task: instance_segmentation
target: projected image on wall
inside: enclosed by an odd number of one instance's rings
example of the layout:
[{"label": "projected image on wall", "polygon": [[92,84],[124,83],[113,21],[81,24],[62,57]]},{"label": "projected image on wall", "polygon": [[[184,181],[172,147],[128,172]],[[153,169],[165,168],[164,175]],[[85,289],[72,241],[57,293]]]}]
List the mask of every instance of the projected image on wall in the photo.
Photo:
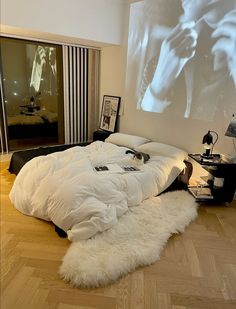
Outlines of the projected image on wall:
[{"label": "projected image on wall", "polygon": [[145,111],[164,113],[174,112],[186,118],[191,117],[197,119],[213,119],[217,113],[223,114],[225,110],[230,113],[235,112],[236,104],[236,0],[145,0],[131,5],[128,50],[128,83],[132,83],[131,79],[135,79],[136,100],[138,108]]}]

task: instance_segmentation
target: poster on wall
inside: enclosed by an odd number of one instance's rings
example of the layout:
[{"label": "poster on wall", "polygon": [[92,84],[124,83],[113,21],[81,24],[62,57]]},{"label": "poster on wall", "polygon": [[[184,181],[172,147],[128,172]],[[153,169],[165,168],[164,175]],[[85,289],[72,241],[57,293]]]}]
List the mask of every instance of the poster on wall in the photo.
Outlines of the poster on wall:
[{"label": "poster on wall", "polygon": [[161,113],[172,113],[181,117],[210,121],[224,116],[231,117],[236,108],[236,0],[145,0],[130,5],[130,17],[128,47],[127,76],[127,89],[134,89],[135,99],[138,109],[145,111]]},{"label": "poster on wall", "polygon": [[104,95],[103,98],[102,108],[100,122],[100,129],[111,132],[115,132],[115,129],[119,111],[119,107],[121,98],[116,96],[114,96]]}]

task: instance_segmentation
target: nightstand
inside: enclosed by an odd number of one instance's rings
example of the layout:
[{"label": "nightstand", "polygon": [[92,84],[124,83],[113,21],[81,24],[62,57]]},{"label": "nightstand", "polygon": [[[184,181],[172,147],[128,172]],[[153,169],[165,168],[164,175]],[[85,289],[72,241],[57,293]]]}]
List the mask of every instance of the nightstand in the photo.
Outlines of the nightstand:
[{"label": "nightstand", "polygon": [[[189,191],[194,195],[197,201],[202,201],[207,202],[205,201],[216,202],[226,202],[230,203],[233,200],[236,188],[236,163],[232,163],[222,160],[221,156],[215,154],[211,160],[202,158],[200,154],[189,154],[190,159],[191,158],[203,167],[211,175],[210,179],[205,179],[202,177],[206,182],[206,185],[203,186],[203,192],[201,195],[201,188],[197,187],[189,187]],[[204,194],[204,188],[206,188],[205,191],[210,193]]]},{"label": "nightstand", "polygon": [[105,131],[101,130],[98,130],[94,132],[93,135],[93,141],[97,141],[97,140],[101,141],[105,141],[105,140],[112,132]]}]

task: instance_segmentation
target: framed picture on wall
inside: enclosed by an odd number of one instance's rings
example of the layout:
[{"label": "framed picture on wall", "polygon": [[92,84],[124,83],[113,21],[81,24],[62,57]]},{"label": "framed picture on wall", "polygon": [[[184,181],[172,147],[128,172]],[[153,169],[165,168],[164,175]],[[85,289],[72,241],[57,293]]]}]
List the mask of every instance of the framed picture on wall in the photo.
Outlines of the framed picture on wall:
[{"label": "framed picture on wall", "polygon": [[100,121],[99,129],[100,129],[111,132],[115,132],[116,125],[119,112],[119,108],[121,99],[121,97],[116,96],[104,95],[103,98],[101,114]]}]

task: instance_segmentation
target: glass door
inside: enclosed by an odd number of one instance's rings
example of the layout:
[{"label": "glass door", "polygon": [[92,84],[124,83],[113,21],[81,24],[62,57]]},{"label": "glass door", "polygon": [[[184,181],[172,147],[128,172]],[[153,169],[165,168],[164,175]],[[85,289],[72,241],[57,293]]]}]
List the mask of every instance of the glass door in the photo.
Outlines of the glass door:
[{"label": "glass door", "polygon": [[10,150],[29,148],[41,145],[49,145],[64,144],[64,138],[63,84],[62,59],[62,47],[58,45],[8,38],[1,38],[1,62],[2,92],[1,119],[4,114],[7,127],[8,145]]}]

